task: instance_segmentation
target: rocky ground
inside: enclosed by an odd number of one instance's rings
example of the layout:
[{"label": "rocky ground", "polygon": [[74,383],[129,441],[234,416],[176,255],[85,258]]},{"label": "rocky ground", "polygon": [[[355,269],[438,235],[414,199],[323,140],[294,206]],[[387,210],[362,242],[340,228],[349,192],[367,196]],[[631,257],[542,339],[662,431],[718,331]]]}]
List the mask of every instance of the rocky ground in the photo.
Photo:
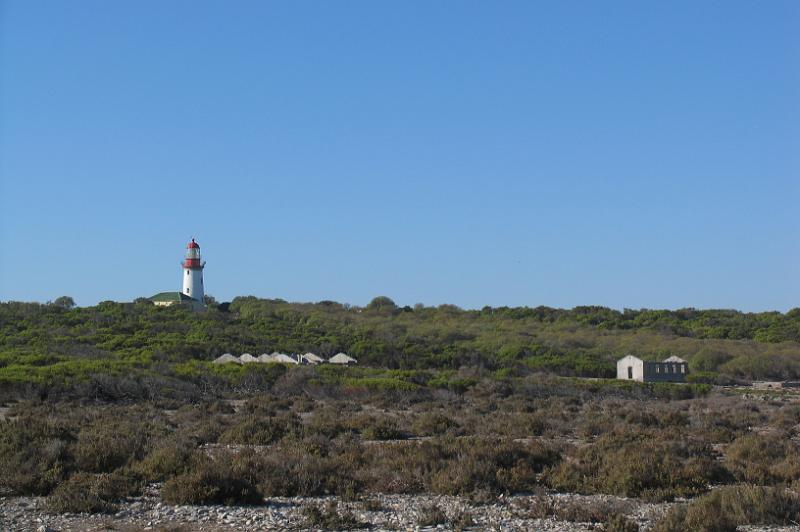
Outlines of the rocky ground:
[{"label": "rocky ground", "polygon": [[[174,531],[271,530],[309,530],[326,528],[322,524],[310,521],[308,507],[315,506],[324,509],[334,498],[268,498],[263,506],[252,507],[202,506],[172,506],[161,503],[157,485],[152,485],[142,497],[133,498],[121,504],[115,514],[98,515],[78,514],[51,515],[43,511],[43,497],[0,497],[0,530],[19,531],[90,531],[113,530],[122,531],[145,530]],[[339,514],[350,513],[361,525],[356,529],[385,530],[446,530],[456,528],[467,530],[495,530],[499,531],[534,530],[566,532],[596,530],[600,524],[560,521],[552,517],[534,518],[532,509],[536,496],[515,496],[495,499],[489,502],[476,502],[466,497],[382,495],[351,502],[337,501]],[[669,505],[643,503],[639,501],[602,496],[553,495],[552,500],[559,504],[593,504],[599,501],[624,509],[627,515],[645,528],[661,515]],[[425,523],[430,517],[432,506],[441,509],[448,521],[437,525]]]}]

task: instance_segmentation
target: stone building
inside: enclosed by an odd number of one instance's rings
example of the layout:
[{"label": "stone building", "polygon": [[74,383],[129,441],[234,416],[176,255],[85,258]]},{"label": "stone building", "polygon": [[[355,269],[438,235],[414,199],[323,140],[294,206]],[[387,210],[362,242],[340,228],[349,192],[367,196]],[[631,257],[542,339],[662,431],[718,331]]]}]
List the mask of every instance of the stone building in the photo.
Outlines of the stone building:
[{"label": "stone building", "polygon": [[617,379],[626,380],[633,380],[643,382],[685,382],[689,371],[688,364],[685,360],[675,356],[670,357],[661,362],[649,361],[645,361],[631,355],[629,355],[617,361]]}]

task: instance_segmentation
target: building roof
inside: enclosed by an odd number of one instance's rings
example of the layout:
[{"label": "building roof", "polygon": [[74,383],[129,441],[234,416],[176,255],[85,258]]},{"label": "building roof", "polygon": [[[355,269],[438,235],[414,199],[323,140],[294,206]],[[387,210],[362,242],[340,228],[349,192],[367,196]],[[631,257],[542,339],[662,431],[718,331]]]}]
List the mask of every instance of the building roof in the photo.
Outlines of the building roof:
[{"label": "building roof", "polygon": [[662,361],[668,363],[684,363],[687,362],[683,359],[677,356],[674,355]]},{"label": "building roof", "polygon": [[275,362],[275,360],[274,356],[266,353],[263,353],[257,358],[258,362],[263,363],[268,363]]},{"label": "building roof", "polygon": [[329,363],[339,364],[343,364],[356,363],[356,359],[353,358],[341,352],[329,359]]},{"label": "building roof", "polygon": [[197,300],[181,292],[161,292],[147,299],[153,302],[196,302]]},{"label": "building roof", "polygon": [[288,355],[282,353],[275,356],[274,357],[274,362],[285,363],[298,364],[298,361],[294,358]]},{"label": "building roof", "polygon": [[187,249],[198,248],[199,250],[200,246],[196,243],[194,238],[192,238],[191,242],[187,245]]},{"label": "building roof", "polygon": [[234,363],[241,364],[240,359],[234,356],[229,353],[225,353],[213,361],[214,364]]},{"label": "building roof", "polygon": [[249,353],[245,353],[240,356],[239,359],[242,363],[249,363],[258,362],[258,359],[250,354]]},{"label": "building roof", "polygon": [[304,358],[310,362],[315,363],[319,363],[324,362],[324,359],[313,353],[309,352],[305,354],[304,353],[303,358]]}]

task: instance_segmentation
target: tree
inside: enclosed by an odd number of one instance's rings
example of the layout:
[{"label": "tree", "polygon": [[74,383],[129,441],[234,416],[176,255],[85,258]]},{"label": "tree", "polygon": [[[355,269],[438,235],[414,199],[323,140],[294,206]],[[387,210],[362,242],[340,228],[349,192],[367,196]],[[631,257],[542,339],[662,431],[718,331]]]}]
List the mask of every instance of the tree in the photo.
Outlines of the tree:
[{"label": "tree", "polygon": [[212,295],[206,294],[205,294],[203,298],[205,304],[210,307],[213,307],[217,305],[217,301],[216,300]]},{"label": "tree", "polygon": [[392,312],[396,310],[397,306],[393,300],[386,296],[377,296],[370,301],[366,308],[369,310],[387,311]]},{"label": "tree", "polygon": [[75,307],[75,302],[73,298],[69,296],[61,296],[57,298],[51,303],[55,306],[66,309],[70,309]]}]

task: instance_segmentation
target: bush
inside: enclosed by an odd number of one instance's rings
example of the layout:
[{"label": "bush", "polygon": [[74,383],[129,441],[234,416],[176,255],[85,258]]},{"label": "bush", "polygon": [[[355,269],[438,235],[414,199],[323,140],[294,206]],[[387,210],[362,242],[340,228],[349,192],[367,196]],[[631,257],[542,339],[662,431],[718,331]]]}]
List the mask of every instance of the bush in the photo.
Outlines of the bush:
[{"label": "bush", "polygon": [[748,434],[737,439],[725,449],[725,465],[733,474],[737,480],[758,484],[771,484],[777,482],[789,482],[800,477],[800,456],[795,443],[785,434]]},{"label": "bush", "polygon": [[417,519],[417,526],[428,527],[447,523],[448,521],[447,517],[443,510],[437,504],[431,504],[422,508],[419,513]]},{"label": "bush", "polygon": [[112,421],[103,416],[93,424],[81,430],[74,448],[75,465],[78,470],[97,473],[111,472],[140,458],[144,451],[148,435],[139,422],[127,419]]},{"label": "bush", "polygon": [[440,412],[428,412],[417,417],[412,426],[412,429],[415,434],[422,436],[441,436],[458,428],[458,423],[448,416]]},{"label": "bush", "polygon": [[218,439],[218,443],[227,443],[251,445],[266,445],[273,444],[289,434],[297,434],[300,429],[300,421],[294,414],[283,414],[275,417],[268,417],[248,416],[222,433]]},{"label": "bush", "polygon": [[479,492],[494,494],[528,491],[536,484],[536,476],[545,466],[552,465],[559,459],[558,454],[538,443],[528,444],[480,438],[447,438],[414,443],[379,446],[370,446],[365,449],[366,465],[362,474],[367,487],[376,491],[400,493],[417,493],[425,490],[440,494],[463,495]]},{"label": "bush", "polygon": [[263,503],[263,497],[252,481],[250,472],[243,461],[235,460],[231,457],[220,457],[214,461],[197,452],[194,457],[194,465],[191,470],[167,481],[162,488],[162,497],[164,501],[173,504],[184,504],[207,505],[213,504],[236,505],[254,505]]},{"label": "bush", "polygon": [[0,484],[19,494],[30,495],[47,495],[69,475],[70,463],[69,445],[74,439],[74,433],[64,424],[34,417],[24,416],[17,420],[9,421],[0,421]]},{"label": "bush", "polygon": [[653,532],[682,532],[686,530],[705,532],[733,532],[741,525],[783,525],[796,524],[800,519],[800,497],[777,488],[740,485],[721,487],[689,503],[673,507],[653,528]]},{"label": "bush", "polygon": [[116,503],[122,498],[135,492],[137,485],[131,478],[116,474],[97,474],[77,473],[58,486],[46,500],[46,510],[51,513],[108,513],[116,511]]},{"label": "bush", "polygon": [[602,532],[639,532],[639,525],[623,515],[619,514],[614,516],[601,527]]},{"label": "bush", "polygon": [[560,520],[574,522],[610,523],[616,517],[622,515],[630,510],[630,504],[618,501],[580,501],[578,502],[570,502],[561,505],[557,505],[554,513]]},{"label": "bush", "polygon": [[184,473],[189,466],[190,460],[197,446],[193,439],[169,438],[147,455],[142,461],[135,465],[134,469],[150,481],[163,481],[170,477]]},{"label": "bush", "polygon": [[251,458],[249,467],[262,493],[267,496],[314,496],[332,494],[349,496],[359,491],[361,484],[354,476],[361,467],[361,449],[355,441],[347,439],[336,443],[326,442],[292,441],[274,448],[260,456]]},{"label": "bush", "polygon": [[368,525],[360,522],[353,513],[347,510],[343,511],[339,511],[336,501],[331,500],[323,507],[315,505],[307,505],[303,507],[303,515],[305,519],[305,526],[309,528],[321,528],[325,530],[347,530],[363,528]]},{"label": "bush", "polygon": [[381,441],[402,439],[406,437],[406,434],[398,428],[397,423],[393,420],[385,418],[368,418],[364,423],[361,433],[364,438],[368,440],[381,440]]},{"label": "bush", "polygon": [[690,496],[705,492],[709,483],[725,481],[726,471],[717,464],[709,446],[680,440],[670,440],[671,434],[638,429],[630,433],[614,433],[601,436],[595,444],[579,449],[571,460],[566,460],[545,472],[544,482],[555,490],[590,494],[604,493],[628,497],[641,497],[651,500],[668,500],[680,496]]}]

